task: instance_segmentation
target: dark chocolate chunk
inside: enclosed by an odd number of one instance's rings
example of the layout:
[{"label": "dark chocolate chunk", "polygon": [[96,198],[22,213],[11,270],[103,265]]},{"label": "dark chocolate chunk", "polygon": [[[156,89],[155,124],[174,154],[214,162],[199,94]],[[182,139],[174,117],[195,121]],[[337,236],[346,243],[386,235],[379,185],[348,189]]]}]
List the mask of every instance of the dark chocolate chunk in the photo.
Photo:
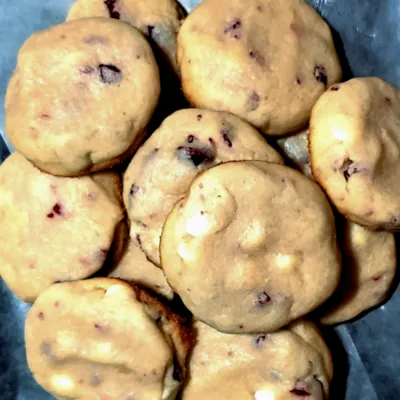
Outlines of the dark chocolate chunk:
[{"label": "dark chocolate chunk", "polygon": [[240,39],[240,29],[242,26],[241,20],[237,18],[236,18],[225,28],[224,33],[227,34],[228,34],[235,39]]},{"label": "dark chocolate chunk", "polygon": [[120,17],[120,13],[115,10],[115,6],[117,2],[117,0],[105,0],[104,3],[106,5],[109,12],[110,17],[115,19],[119,19]]},{"label": "dark chocolate chunk", "polygon": [[327,74],[325,69],[326,68],[321,65],[317,65],[314,69],[314,76],[317,81],[318,82],[323,83],[326,87],[327,83]]},{"label": "dark chocolate chunk", "polygon": [[106,84],[115,84],[121,81],[122,77],[122,75],[121,70],[117,67],[113,65],[109,64],[100,64],[98,68],[99,68],[100,76],[102,82]]},{"label": "dark chocolate chunk", "polygon": [[181,146],[177,148],[178,154],[179,159],[187,161],[191,161],[196,167],[203,164],[207,164],[213,162],[215,158],[215,152],[211,149],[207,147],[197,147]]}]

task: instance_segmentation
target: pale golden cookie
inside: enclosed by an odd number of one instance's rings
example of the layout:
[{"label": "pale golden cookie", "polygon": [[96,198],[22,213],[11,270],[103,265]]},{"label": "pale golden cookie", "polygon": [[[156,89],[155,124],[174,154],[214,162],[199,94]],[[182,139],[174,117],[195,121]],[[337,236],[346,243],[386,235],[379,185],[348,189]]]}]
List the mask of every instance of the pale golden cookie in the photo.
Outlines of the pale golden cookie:
[{"label": "pale golden cookie", "polygon": [[166,279],[163,270],[148,261],[144,253],[139,246],[134,240],[129,240],[127,247],[121,259],[110,274],[109,276],[122,279],[127,281],[136,283],[146,288],[150,289],[154,292],[163,296],[169,299],[173,298],[174,294]]},{"label": "pale golden cookie", "polygon": [[184,10],[177,1],[173,0],[77,0],[72,6],[66,20],[71,20],[89,17],[108,17],[121,20],[130,24],[139,30],[155,42],[165,58],[172,68],[177,72],[176,53],[176,47],[177,35],[184,18]]},{"label": "pale golden cookie", "polygon": [[[335,293],[319,311],[319,315],[322,315],[321,322],[328,324],[338,323],[351,319],[382,302],[386,297],[389,291],[396,272],[396,248],[394,235],[387,232],[373,232],[366,229],[357,224],[344,220],[338,216],[337,220],[340,227],[338,239],[342,249],[343,265],[341,280]],[[312,175],[309,163],[308,138],[307,131],[296,135],[278,140],[278,144],[286,155],[304,174],[312,179]]]},{"label": "pale golden cookie", "polygon": [[183,325],[183,320],[145,292],[122,281],[108,278],[99,278],[85,281],[63,283],[52,286],[39,297],[29,312],[26,323],[25,334],[28,364],[37,382],[54,395],[82,400],[125,400],[140,399],[149,400],[160,399],[170,400],[174,399],[186,373],[185,364],[188,351],[191,345],[191,334],[188,328]]},{"label": "pale golden cookie", "polygon": [[13,153],[0,167],[0,274],[12,291],[25,301],[32,301],[43,291],[54,282],[87,278],[99,270],[103,265],[113,241],[114,235],[124,217],[120,202],[120,182],[114,173],[100,173],[90,176],[75,178],[56,177],[42,172],[18,153]]},{"label": "pale golden cookie", "polygon": [[19,53],[17,66],[7,90],[5,105],[7,135],[15,147],[39,168],[55,175],[74,176],[107,168],[115,164],[137,149],[144,136],[146,127],[158,102],[160,87],[158,68],[151,47],[139,31],[127,24],[108,18],[88,18],[59,25],[35,34],[26,41]]},{"label": "pale golden cookie", "polygon": [[148,259],[160,266],[159,245],[162,228],[166,217],[176,202],[184,196],[193,178],[201,171],[222,162],[237,160],[259,160],[282,163],[282,158],[252,126],[232,114],[199,109],[188,109],[178,111],[168,117],[134,156],[124,176],[124,200],[131,224],[131,238],[141,247]]},{"label": "pale golden cookie", "polygon": [[343,268],[341,280],[336,292],[320,310],[321,322],[325,324],[331,324],[343,322],[353,318],[365,311],[380,304],[387,296],[396,273],[396,248],[394,234],[387,232],[372,232],[352,222],[345,222],[341,238],[343,257]]},{"label": "pale golden cookie", "polygon": [[337,209],[350,220],[370,228],[396,231],[400,230],[400,187],[397,182],[400,175],[400,91],[388,83],[378,78],[356,78],[342,84],[332,86],[319,100],[313,109],[310,125],[310,146],[312,171],[315,178],[324,189]]},{"label": "pale golden cookie", "polygon": [[332,378],[333,368],[330,353],[319,332],[311,322],[301,320],[291,324],[286,328],[270,334],[251,335],[247,334],[226,334],[215,330],[204,323],[196,322],[194,326],[197,332],[197,342],[193,351],[189,366],[189,372],[191,377],[183,391],[182,400],[219,400],[223,399],[240,400],[293,400],[297,399],[318,400],[328,399],[330,382]]},{"label": "pale golden cookie", "polygon": [[305,130],[290,136],[285,137],[278,139],[276,143],[284,155],[288,160],[291,164],[301,171],[306,177],[312,178],[312,175],[310,163],[310,156],[308,148],[308,137],[309,133],[308,129]]},{"label": "pale golden cookie", "polygon": [[194,179],[186,197],[177,203],[166,220],[161,241],[161,255],[162,265],[168,281],[194,316],[221,331],[232,333],[248,333],[271,332],[308,313],[326,301],[335,290],[340,276],[340,262],[337,250],[334,216],[328,202],[318,185],[294,170],[275,163],[242,161],[222,164],[203,172]]},{"label": "pale golden cookie", "polygon": [[299,130],[307,124],[312,108],[316,101],[331,84],[341,80],[341,69],[329,27],[317,13],[302,0],[205,0],[189,15],[183,24],[178,36],[177,58],[181,71],[183,90],[188,100],[195,106],[232,112],[247,120],[268,135],[282,134]]}]

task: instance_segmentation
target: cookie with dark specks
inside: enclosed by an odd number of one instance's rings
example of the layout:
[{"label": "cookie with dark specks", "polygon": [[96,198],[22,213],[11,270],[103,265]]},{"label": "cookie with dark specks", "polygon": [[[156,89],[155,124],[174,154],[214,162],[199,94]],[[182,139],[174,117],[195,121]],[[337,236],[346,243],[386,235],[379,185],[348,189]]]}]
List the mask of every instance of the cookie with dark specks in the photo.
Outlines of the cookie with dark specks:
[{"label": "cookie with dark specks", "polygon": [[137,240],[130,239],[124,252],[120,260],[114,267],[112,271],[109,275],[111,277],[117,278],[132,282],[149,289],[155,293],[159,294],[168,299],[172,299],[174,295],[173,291],[169,285],[164,274],[163,270],[156,266],[147,259]]},{"label": "cookie with dark specks", "polygon": [[161,263],[169,283],[195,317],[221,331],[229,333],[259,333],[272,332],[313,310],[327,300],[336,288],[340,277],[341,264],[337,248],[334,216],[327,200],[319,186],[296,171],[283,165],[258,161],[241,161],[224,163],[203,172],[193,180],[185,198],[177,203],[166,220],[161,239]]},{"label": "cookie with dark specks", "polygon": [[197,341],[192,353],[189,365],[190,379],[182,393],[182,400],[219,400],[223,399],[240,400],[328,400],[330,383],[332,378],[333,368],[330,352],[316,327],[310,321],[300,320],[283,329],[270,334],[228,334],[217,331],[205,324],[197,321],[194,325],[197,335]]},{"label": "cookie with dark specks", "polygon": [[176,47],[177,35],[185,15],[184,10],[177,1],[173,0],[77,0],[72,6],[68,15],[67,20],[71,20],[90,17],[108,17],[126,22],[138,29],[145,35],[155,43],[171,67],[176,71],[178,70],[176,60]]},{"label": "cookie with dark specks", "polygon": [[20,154],[14,152],[0,167],[0,273],[5,282],[15,294],[25,301],[32,301],[49,286],[55,282],[83,279],[95,274],[103,265],[112,247],[114,236],[123,219],[123,211],[121,206],[120,179],[116,174],[108,172],[77,178],[58,177],[42,172]]},{"label": "cookie with dark specks", "polygon": [[319,100],[313,109],[310,124],[310,147],[312,172],[316,180],[323,188],[336,208],[347,218],[371,229],[381,229],[392,231],[400,231],[400,187],[398,183],[400,172],[400,91],[388,83],[378,78],[357,78],[341,84],[332,86]]},{"label": "cookie with dark specks", "polygon": [[120,280],[108,278],[97,278],[85,281],[62,283],[54,285],[40,295],[28,314],[25,329],[25,334],[28,364],[37,382],[50,392],[61,398],[92,399],[121,399],[125,400],[142,399],[173,400],[177,393],[186,375],[186,358],[192,343],[191,331],[184,320],[146,292]]},{"label": "cookie with dark specks", "polygon": [[247,120],[268,135],[284,134],[302,129],[307,125],[313,105],[328,87],[341,80],[341,69],[332,38],[330,29],[316,11],[302,0],[205,0],[187,17],[178,35],[177,59],[181,70],[182,84],[184,93],[193,106],[232,112]]},{"label": "cookie with dark specks", "polygon": [[160,266],[159,245],[162,227],[168,214],[176,202],[184,196],[193,178],[200,172],[222,162],[237,160],[259,160],[282,163],[282,158],[253,127],[239,118],[229,113],[198,109],[188,109],[178,111],[169,116],[138,151],[132,160],[124,176],[124,199],[131,225],[131,237],[153,263]]},{"label": "cookie with dark specks", "polygon": [[5,103],[6,118],[5,122],[7,134],[15,148],[41,169],[54,175],[77,176],[111,167],[135,151],[143,139],[146,127],[158,102],[160,91],[159,71],[151,47],[140,32],[128,24],[109,18],[88,18],[68,22],[34,34],[25,43],[19,52],[17,66],[8,86]]}]

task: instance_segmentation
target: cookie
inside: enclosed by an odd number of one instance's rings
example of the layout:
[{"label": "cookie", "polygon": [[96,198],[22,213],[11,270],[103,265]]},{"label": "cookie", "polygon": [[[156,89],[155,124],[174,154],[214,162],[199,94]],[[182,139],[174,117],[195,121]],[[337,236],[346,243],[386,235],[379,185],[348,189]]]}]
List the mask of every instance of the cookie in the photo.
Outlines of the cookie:
[{"label": "cookie", "polygon": [[118,278],[131,282],[133,282],[169,299],[173,298],[174,294],[166,279],[163,271],[148,260],[136,241],[134,240],[129,240],[127,247],[121,259],[108,276]]},{"label": "cookie", "polygon": [[32,301],[53,282],[82,279],[91,276],[102,267],[111,247],[115,232],[123,221],[123,213],[120,201],[120,185],[118,177],[113,173],[98,173],[91,176],[76,178],[56,177],[42,172],[18,153],[13,153],[0,167],[0,243],[0,274],[12,291],[25,301]]},{"label": "cookie", "polygon": [[329,350],[316,327],[310,322],[300,320],[279,331],[269,334],[252,335],[248,334],[239,334],[235,335],[222,333],[201,322],[196,322],[194,326],[197,332],[197,342],[193,350],[189,366],[189,372],[191,377],[183,391],[182,400],[200,400],[204,399],[215,400],[225,399],[240,400],[282,400],[305,399],[321,400],[328,399],[330,382],[332,378],[333,367]]},{"label": "cookie", "polygon": [[318,185],[294,170],[282,165],[265,162],[242,161],[222,164],[203,172],[194,179],[186,197],[177,203],[165,222],[161,242],[161,262],[169,283],[195,317],[221,331],[229,333],[259,333],[271,332],[310,312],[327,300],[336,288],[340,275],[340,262],[337,249],[334,216],[327,200]]},{"label": "cookie", "polygon": [[40,295],[28,314],[25,329],[25,335],[28,365],[38,383],[55,396],[82,399],[174,399],[186,373],[185,367],[186,357],[191,344],[191,334],[183,320],[145,292],[122,281],[108,278],[97,278],[92,280],[55,284]]},{"label": "cookie", "polygon": [[268,135],[283,134],[301,129],[307,125],[313,105],[329,86],[341,80],[341,69],[329,27],[317,13],[302,0],[205,0],[187,17],[178,35],[177,59],[181,70],[182,86],[187,99],[195,106],[232,112],[247,120]]},{"label": "cookie", "polygon": [[310,157],[308,147],[308,138],[309,130],[307,129],[293,135],[281,138],[276,141],[278,147],[281,151],[288,162],[303,173],[306,177],[312,178],[312,175],[310,161]]},{"label": "cookie", "polygon": [[160,266],[159,245],[162,228],[166,217],[176,202],[184,196],[193,178],[201,171],[222,162],[237,160],[259,160],[282,163],[282,158],[264,139],[254,128],[234,115],[228,113],[197,109],[179,110],[165,120],[159,128],[139,150],[132,160],[124,176],[124,200],[131,224],[131,237],[141,248],[149,260]]},{"label": "cookie", "polygon": [[322,324],[334,324],[349,320],[384,301],[387,296],[396,273],[396,248],[394,234],[387,232],[373,232],[352,222],[345,222],[341,239],[343,258],[343,268],[341,280],[337,291],[319,311]]},{"label": "cookie", "polygon": [[5,103],[7,135],[16,149],[43,171],[56,175],[75,176],[107,168],[117,163],[135,150],[140,144],[145,134],[145,129],[157,104],[160,91],[158,68],[150,46],[140,32],[127,24],[108,18],[89,18],[68,22],[35,34],[25,42],[18,55],[18,63],[7,90]]},{"label": "cookie", "polygon": [[171,67],[176,71],[178,70],[176,60],[176,47],[177,35],[185,15],[184,10],[177,1],[173,0],[77,0],[72,6],[66,20],[72,20],[90,17],[108,17],[121,20],[130,24],[139,30],[153,41]]},{"label": "cookie", "polygon": [[398,176],[400,176],[400,91],[388,83],[378,78],[356,78],[342,84],[332,86],[319,100],[313,109],[310,125],[310,146],[312,171],[315,178],[324,189],[332,202],[343,215],[354,222],[373,229],[384,229],[390,231],[400,231],[400,210]]},{"label": "cookie", "polygon": [[[343,219],[337,216],[338,226],[340,227],[338,240],[342,251],[342,274],[338,288],[334,294],[318,312],[321,322],[327,324],[333,324],[350,320],[365,311],[380,304],[387,296],[396,272],[396,248],[394,235],[388,232],[374,232],[366,229],[357,224]],[[312,175],[309,162],[308,139],[307,132],[303,132],[296,135],[280,139],[277,142],[289,160],[295,165],[307,176],[312,179]]]}]

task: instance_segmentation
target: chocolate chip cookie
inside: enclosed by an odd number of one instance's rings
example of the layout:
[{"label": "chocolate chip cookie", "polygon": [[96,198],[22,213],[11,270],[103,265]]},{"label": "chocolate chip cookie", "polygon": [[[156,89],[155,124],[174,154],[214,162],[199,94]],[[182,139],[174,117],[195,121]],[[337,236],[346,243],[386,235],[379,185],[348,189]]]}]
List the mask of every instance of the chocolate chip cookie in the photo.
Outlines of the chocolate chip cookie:
[{"label": "chocolate chip cookie", "polygon": [[319,100],[313,109],[310,125],[310,146],[312,171],[315,178],[324,189],[339,212],[352,221],[372,229],[384,229],[390,231],[400,231],[400,187],[397,180],[400,175],[400,91],[388,83],[378,78],[356,78],[339,85],[332,86]]},{"label": "chocolate chip cookie", "polygon": [[191,345],[191,333],[182,319],[144,291],[119,280],[107,278],[97,278],[92,280],[55,284],[40,295],[28,314],[25,331],[28,364],[37,382],[54,395],[67,398],[86,399],[174,399],[186,374],[185,364],[188,351]]},{"label": "chocolate chip cookie", "polygon": [[146,127],[157,104],[160,91],[159,72],[151,47],[138,30],[123,22],[107,18],[87,18],[62,24],[35,34],[26,41],[19,53],[17,66],[8,86],[5,103],[6,117],[5,121],[7,134],[15,148],[42,170],[55,175],[75,176],[107,168],[117,163],[138,148],[144,136]]},{"label": "chocolate chip cookie", "polygon": [[229,333],[259,333],[272,332],[313,310],[327,300],[336,288],[339,281],[341,264],[337,249],[334,216],[327,200],[318,185],[298,172],[283,165],[265,162],[240,161],[221,164],[198,175],[192,182],[185,198],[177,203],[165,222],[161,242],[161,262],[169,283],[195,317],[221,331]]},{"label": "chocolate chip cookie", "polygon": [[253,127],[239,118],[229,113],[198,109],[187,109],[178,111],[168,117],[134,156],[124,176],[124,200],[131,223],[131,237],[154,264],[160,265],[159,245],[162,228],[166,217],[175,203],[184,196],[192,180],[198,173],[219,163],[234,160],[259,160],[282,163],[282,158]]},{"label": "chocolate chip cookie", "polygon": [[328,87],[341,80],[341,70],[329,27],[314,9],[301,0],[205,0],[187,17],[178,35],[177,59],[181,70],[183,90],[188,100],[195,106],[232,112],[247,120],[268,135],[284,134],[304,128],[309,119],[312,107]]}]

